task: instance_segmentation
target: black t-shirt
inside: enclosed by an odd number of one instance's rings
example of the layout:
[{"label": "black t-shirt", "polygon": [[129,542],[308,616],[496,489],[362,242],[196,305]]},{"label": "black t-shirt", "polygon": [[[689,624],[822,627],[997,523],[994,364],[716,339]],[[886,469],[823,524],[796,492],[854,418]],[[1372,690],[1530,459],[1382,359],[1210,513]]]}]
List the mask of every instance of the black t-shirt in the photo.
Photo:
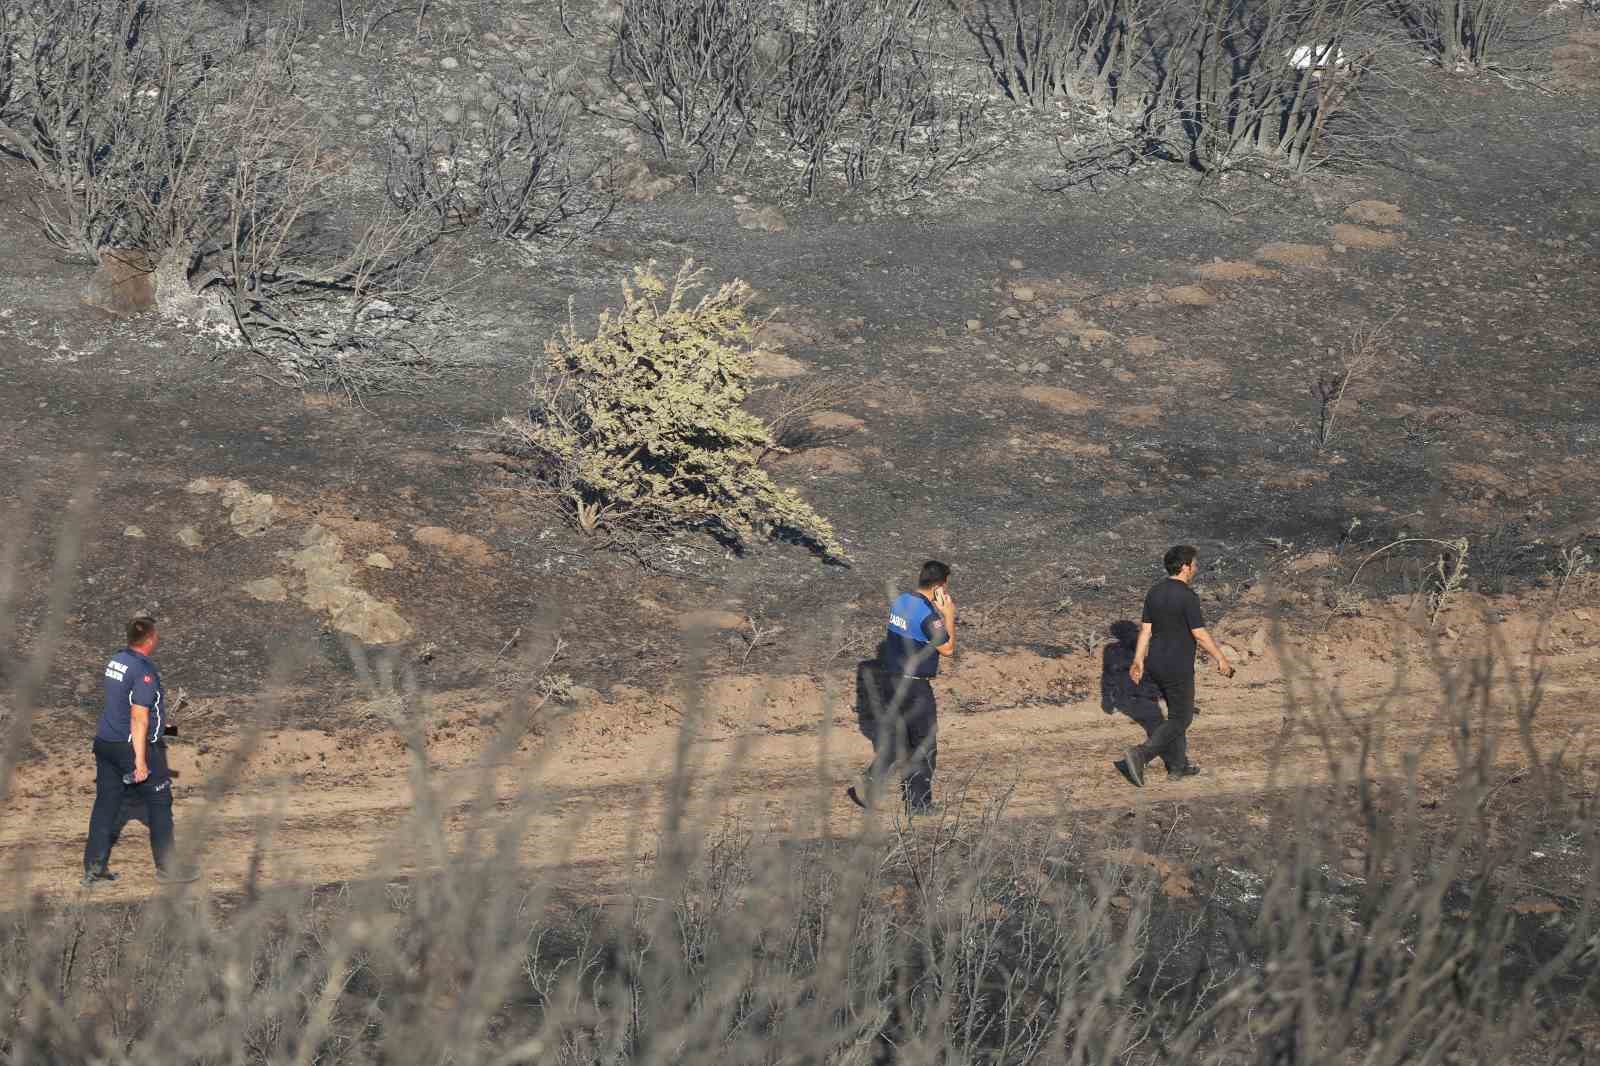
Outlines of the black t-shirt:
[{"label": "black t-shirt", "polygon": [[1173,578],[1167,578],[1153,586],[1146,596],[1141,622],[1151,624],[1154,629],[1145,666],[1152,676],[1180,678],[1194,673],[1196,641],[1191,631],[1205,626],[1198,597],[1189,585]]}]

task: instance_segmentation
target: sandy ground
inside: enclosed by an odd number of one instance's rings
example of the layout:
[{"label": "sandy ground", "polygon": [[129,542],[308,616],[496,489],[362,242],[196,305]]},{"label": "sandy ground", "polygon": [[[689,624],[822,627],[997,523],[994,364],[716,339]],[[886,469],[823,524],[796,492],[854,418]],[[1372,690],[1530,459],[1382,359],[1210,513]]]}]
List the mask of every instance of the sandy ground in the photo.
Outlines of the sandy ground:
[{"label": "sandy ground", "polygon": [[[171,761],[180,774],[177,813],[179,840],[200,847],[204,888],[235,893],[254,875],[262,883],[316,884],[407,875],[439,862],[428,824],[444,824],[443,845],[459,853],[485,787],[493,789],[493,826],[523,818],[523,861],[573,890],[601,891],[655,844],[680,763],[693,811],[715,822],[735,815],[764,834],[804,836],[851,832],[863,815],[842,792],[869,754],[849,709],[805,678],[742,677],[713,680],[693,717],[675,697],[624,688],[551,719],[509,751],[485,757],[494,732],[480,723],[492,704],[467,691],[428,701],[411,712],[428,723],[431,794],[419,800],[409,752],[371,706],[342,707],[341,718],[370,724],[338,733],[305,730],[263,731],[241,765],[232,765],[223,738],[200,735],[174,746]],[[1327,780],[1333,760],[1315,726],[1327,717],[1270,649],[1251,655],[1230,682],[1203,668],[1190,752],[1205,774],[1177,784],[1153,768],[1146,788],[1135,792],[1110,765],[1139,730],[1122,715],[1104,713],[1098,696],[1077,702],[1030,702],[941,718],[937,789],[963,815],[1012,788],[1007,817],[1020,819],[1134,811],[1154,805],[1260,798],[1252,808],[1265,826],[1270,797],[1288,787]],[[1396,683],[1397,660],[1408,649],[1337,639],[1332,643],[1298,640],[1289,654],[1338,684],[1349,720],[1337,730],[1340,745],[1356,743],[1356,722],[1381,723],[1384,766],[1393,771],[1405,752],[1418,752],[1424,772],[1454,767],[1434,669],[1422,662]],[[21,766],[0,832],[0,865],[12,872],[7,891],[66,895],[76,889],[92,782],[87,751],[61,750]],[[1535,734],[1544,750],[1565,742],[1578,762],[1591,758],[1582,741],[1596,726],[1596,709],[1583,696],[1600,660],[1600,650],[1558,640],[1546,658]],[[948,704],[974,688],[1014,694],[1072,677],[1098,685],[1099,658],[1043,659],[1020,653],[970,655],[941,684]],[[132,825],[113,860],[120,879],[92,890],[98,900],[137,898],[155,887],[143,827]],[[1507,768],[1527,764],[1517,736],[1514,689],[1501,671],[1491,731]],[[1512,649],[1533,630],[1530,616],[1508,616],[1498,628]],[[1459,668],[1479,636],[1460,623],[1452,657]],[[1565,611],[1553,632],[1576,631],[1585,611]],[[1375,619],[1360,626],[1370,638],[1394,627]]]}]

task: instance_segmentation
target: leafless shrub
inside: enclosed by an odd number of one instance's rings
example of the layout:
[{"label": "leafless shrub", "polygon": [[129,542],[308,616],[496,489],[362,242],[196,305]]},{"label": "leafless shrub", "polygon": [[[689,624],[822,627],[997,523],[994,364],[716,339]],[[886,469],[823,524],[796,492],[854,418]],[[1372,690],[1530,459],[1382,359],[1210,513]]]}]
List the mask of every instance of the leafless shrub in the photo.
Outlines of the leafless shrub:
[{"label": "leafless shrub", "polygon": [[1555,562],[1555,570],[1559,577],[1555,595],[1555,602],[1559,604],[1570,583],[1575,579],[1581,582],[1588,573],[1594,561],[1581,544],[1574,544],[1558,551]]},{"label": "leafless shrub", "polygon": [[1373,59],[1373,48],[1358,49],[1354,40],[1374,0],[1270,0],[1246,5],[1227,0],[1202,0],[1185,32],[1179,53],[1183,61],[1171,65],[1185,75],[1162,86],[1162,95],[1176,117],[1191,164],[1204,171],[1224,170],[1248,158],[1268,158],[1298,173],[1313,168],[1327,123],[1346,105]]},{"label": "leafless shrub", "polygon": [[215,80],[210,69],[214,57],[201,48],[186,21],[203,17],[197,8],[176,1],[166,7],[151,3],[109,4],[93,0],[31,1],[0,8],[0,150],[27,163],[48,192],[34,204],[44,233],[53,244],[92,260],[101,248],[146,248],[157,234],[141,206],[181,194],[169,183],[174,176],[187,177],[185,163],[194,152],[193,135],[203,117]]},{"label": "leafless shrub", "polygon": [[1326,448],[1333,439],[1335,422],[1348,389],[1353,380],[1370,372],[1382,358],[1389,324],[1395,319],[1393,315],[1387,321],[1368,329],[1357,328],[1353,332],[1344,355],[1336,369],[1322,373],[1313,386],[1313,393],[1319,401],[1318,417],[1315,438],[1318,448]]},{"label": "leafless shrub", "polygon": [[1157,40],[1157,25],[1168,17],[1164,0],[951,0],[968,32],[977,40],[995,80],[1010,98],[1038,107],[1057,97],[1105,112],[1142,106],[1144,67]]},{"label": "leafless shrub", "polygon": [[655,142],[664,158],[683,158],[692,182],[727,170],[749,149],[760,126],[767,81],[757,59],[765,37],[779,27],[771,0],[624,0],[609,65],[610,78],[623,102],[627,119]]},{"label": "leafless shrub", "polygon": [[779,80],[770,93],[775,115],[789,148],[804,157],[801,179],[809,195],[820,177],[833,168],[852,189],[878,185],[892,161],[911,160],[912,171],[898,182],[910,188],[926,184],[953,168],[971,163],[993,148],[976,130],[983,103],[958,91],[937,61],[948,36],[937,9],[918,0],[809,0],[802,9],[799,30],[788,37]]},{"label": "leafless shrub", "polygon": [[[336,28],[346,42],[356,44],[356,55],[362,55],[373,32],[384,22],[407,11],[407,5],[396,3],[391,0],[337,0]],[[423,5],[419,5],[418,14],[420,18]]]},{"label": "leafless shrub", "polygon": [[938,9],[920,0],[807,0],[790,8],[770,0],[626,0],[611,61],[611,76],[635,124],[655,140],[664,156],[681,158],[693,181],[737,167],[747,169],[758,150],[797,161],[797,181],[808,196],[826,176],[857,190],[890,181],[900,188],[918,188],[993,151],[995,141],[980,134],[981,97],[959,82],[960,62],[950,63],[945,45],[953,35]]},{"label": "leafless shrub", "polygon": [[1527,5],[1519,0],[1389,0],[1389,8],[1413,41],[1427,52],[1444,70],[1454,73],[1476,73],[1492,66],[1491,58],[1518,24],[1527,20]]},{"label": "leafless shrub", "polygon": [[577,238],[592,232],[608,220],[619,199],[607,165],[583,162],[572,140],[568,124],[579,105],[537,72],[517,72],[501,80],[482,130],[459,130],[441,121],[414,93],[392,125],[387,150],[387,188],[392,202],[403,210],[429,212],[447,226],[479,225],[492,239]]},{"label": "leafless shrub", "polygon": [[0,135],[10,152],[28,161],[50,192],[40,200],[40,221],[52,242],[90,257],[106,249],[135,249],[158,263],[159,300],[202,319],[221,317],[244,344],[264,354],[292,381],[362,391],[397,386],[435,361],[405,336],[437,301],[426,280],[439,227],[417,211],[383,210],[347,231],[335,187],[349,161],[325,142],[319,126],[295,101],[290,56],[298,37],[297,23],[283,22],[257,47],[223,34],[221,51],[202,43],[202,6],[178,0],[117,5],[73,0],[65,4],[6,9],[0,40]]}]

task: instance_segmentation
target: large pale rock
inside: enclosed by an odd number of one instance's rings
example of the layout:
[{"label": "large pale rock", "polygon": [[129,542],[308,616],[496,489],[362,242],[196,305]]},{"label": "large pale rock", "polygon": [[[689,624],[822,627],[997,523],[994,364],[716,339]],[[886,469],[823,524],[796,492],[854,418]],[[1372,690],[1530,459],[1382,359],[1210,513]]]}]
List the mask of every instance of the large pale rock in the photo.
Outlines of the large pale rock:
[{"label": "large pale rock", "polygon": [[84,303],[116,315],[132,315],[153,309],[156,305],[156,287],[153,262],[147,253],[138,249],[108,249],[100,249],[98,267],[82,291],[82,299]]}]

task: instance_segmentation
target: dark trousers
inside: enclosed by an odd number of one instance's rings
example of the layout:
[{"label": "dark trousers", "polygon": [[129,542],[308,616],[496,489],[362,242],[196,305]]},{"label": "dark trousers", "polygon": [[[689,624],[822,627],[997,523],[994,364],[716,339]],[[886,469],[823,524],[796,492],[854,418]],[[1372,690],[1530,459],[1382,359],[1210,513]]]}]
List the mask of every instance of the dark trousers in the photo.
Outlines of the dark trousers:
[{"label": "dark trousers", "polygon": [[875,754],[870,773],[878,780],[885,778],[897,765],[902,767],[901,791],[905,802],[914,807],[928,806],[932,801],[932,783],[936,767],[937,711],[935,698],[930,680],[887,674],[871,660],[857,664],[857,716],[862,732],[872,740]]},{"label": "dark trousers", "polygon": [[1158,689],[1167,708],[1167,719],[1156,727],[1145,744],[1139,746],[1138,750],[1147,764],[1159,756],[1164,759],[1169,773],[1188,767],[1186,735],[1195,713],[1194,701],[1195,679],[1192,673],[1168,676],[1151,675],[1150,679]]},{"label": "dark trousers", "polygon": [[124,785],[122,777],[134,771],[133,744],[125,741],[107,741],[96,738],[93,745],[96,763],[96,791],[84,857],[85,871],[103,874],[118,836],[141,805],[149,829],[152,853],[157,869],[165,869],[173,844],[172,791],[165,746],[156,743],[147,747],[148,778],[139,784]]}]

